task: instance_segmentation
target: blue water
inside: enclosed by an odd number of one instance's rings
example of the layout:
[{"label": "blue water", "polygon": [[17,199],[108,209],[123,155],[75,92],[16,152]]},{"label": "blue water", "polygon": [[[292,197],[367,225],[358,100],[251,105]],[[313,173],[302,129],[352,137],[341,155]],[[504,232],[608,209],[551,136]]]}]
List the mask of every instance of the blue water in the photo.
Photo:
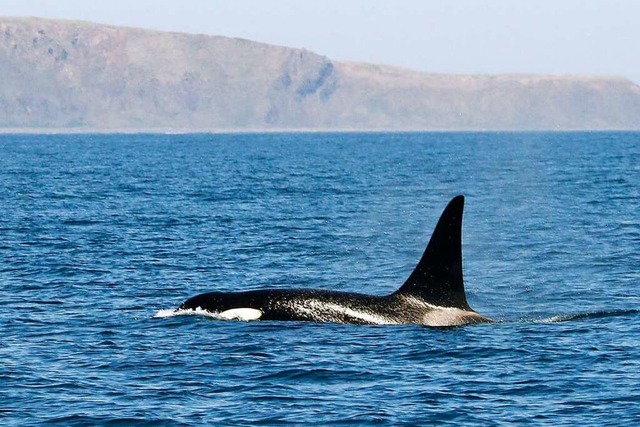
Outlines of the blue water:
[{"label": "blue water", "polygon": [[[640,133],[465,133],[349,134],[123,135],[0,135],[0,425],[102,425],[269,425],[287,423],[414,425],[441,424],[462,425],[636,425],[640,419]],[[393,292],[413,269],[446,202],[460,192],[467,196],[463,236],[465,279],[470,305],[499,323],[442,329],[416,326],[367,326],[286,322],[223,322],[200,316],[156,317],[189,297],[205,291],[301,287],[383,294]]]}]

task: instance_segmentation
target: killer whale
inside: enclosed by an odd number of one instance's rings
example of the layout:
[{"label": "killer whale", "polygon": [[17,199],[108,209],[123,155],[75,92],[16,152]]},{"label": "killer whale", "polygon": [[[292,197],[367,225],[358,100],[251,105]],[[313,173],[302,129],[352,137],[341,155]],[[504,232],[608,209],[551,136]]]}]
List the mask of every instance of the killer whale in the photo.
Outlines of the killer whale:
[{"label": "killer whale", "polygon": [[415,324],[438,327],[491,322],[488,318],[474,311],[468,304],[464,290],[461,245],[464,196],[460,195],[453,198],[444,209],[422,256],[414,270],[398,290],[388,295],[380,296],[349,292],[299,289],[269,289],[234,292],[211,292],[200,294],[186,300],[174,311],[203,311],[221,319],[326,322],[361,324]]}]

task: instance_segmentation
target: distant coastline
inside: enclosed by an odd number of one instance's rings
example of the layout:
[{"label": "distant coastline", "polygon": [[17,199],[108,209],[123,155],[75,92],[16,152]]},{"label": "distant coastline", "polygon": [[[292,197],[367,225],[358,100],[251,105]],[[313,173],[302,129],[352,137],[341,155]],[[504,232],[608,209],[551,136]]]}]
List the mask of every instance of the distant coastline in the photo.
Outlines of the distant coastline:
[{"label": "distant coastline", "polygon": [[611,76],[538,75],[515,74],[495,75],[452,75],[421,72],[393,66],[331,60],[313,52],[233,38],[165,32],[94,24],[86,22],[32,18],[0,18],[0,132],[5,133],[173,133],[403,131],[543,131],[640,130],[640,87],[627,78]]},{"label": "distant coastline", "polygon": [[391,133],[406,134],[473,133],[512,133],[516,134],[539,133],[575,133],[579,134],[590,133],[639,133],[640,129],[568,129],[550,130],[540,129],[530,130],[524,129],[510,130],[488,129],[462,129],[458,130],[452,129],[329,129],[272,129],[192,129],[182,130],[153,128],[149,129],[106,129],[102,128],[88,129],[59,128],[55,129],[30,128],[0,128],[0,135],[89,135],[93,134],[100,135],[140,135],[144,134],[155,135],[194,135],[199,134],[222,135],[245,134],[374,134],[386,134]]}]

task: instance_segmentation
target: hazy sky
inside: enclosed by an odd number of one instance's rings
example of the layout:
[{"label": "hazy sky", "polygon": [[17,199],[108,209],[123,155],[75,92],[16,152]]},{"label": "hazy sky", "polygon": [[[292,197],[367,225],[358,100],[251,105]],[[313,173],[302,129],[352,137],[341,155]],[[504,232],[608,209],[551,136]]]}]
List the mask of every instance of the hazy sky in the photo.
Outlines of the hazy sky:
[{"label": "hazy sky", "polygon": [[111,0],[102,2],[82,0],[0,0],[0,16],[36,16],[87,20],[96,22],[186,32],[231,36],[293,47],[303,47],[337,60],[353,60],[397,65],[425,71],[463,73],[502,73],[519,72],[623,75],[640,84],[640,0],[281,0]]}]

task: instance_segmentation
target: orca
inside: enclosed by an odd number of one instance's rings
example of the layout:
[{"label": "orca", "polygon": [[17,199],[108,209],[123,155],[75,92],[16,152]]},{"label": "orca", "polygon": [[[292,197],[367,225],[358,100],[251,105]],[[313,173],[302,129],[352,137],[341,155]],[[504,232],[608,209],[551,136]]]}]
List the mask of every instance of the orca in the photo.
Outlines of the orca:
[{"label": "orca", "polygon": [[488,318],[474,311],[469,305],[464,291],[461,242],[464,196],[460,195],[452,199],[442,213],[424,253],[414,270],[399,289],[389,295],[380,296],[349,292],[300,289],[268,289],[237,292],[210,292],[197,295],[185,301],[174,311],[179,312],[184,311],[207,314],[219,319],[230,320],[299,321],[378,325],[393,324],[414,324],[436,327],[458,326],[467,324],[492,322]]}]

